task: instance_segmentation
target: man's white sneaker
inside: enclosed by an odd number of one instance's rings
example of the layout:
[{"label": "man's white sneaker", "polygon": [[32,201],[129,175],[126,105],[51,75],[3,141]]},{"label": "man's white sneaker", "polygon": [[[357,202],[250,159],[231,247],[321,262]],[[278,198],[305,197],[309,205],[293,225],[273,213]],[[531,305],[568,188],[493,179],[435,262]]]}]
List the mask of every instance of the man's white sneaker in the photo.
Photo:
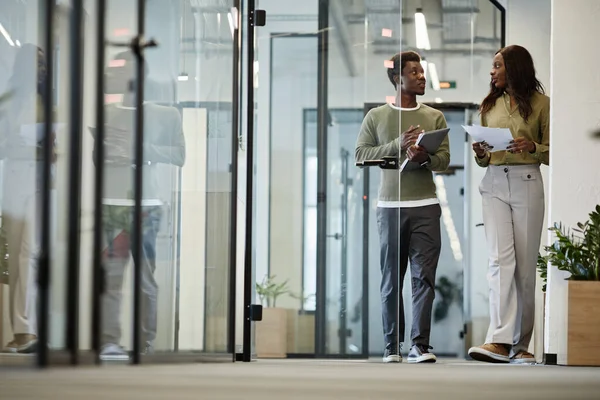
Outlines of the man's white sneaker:
[{"label": "man's white sneaker", "polygon": [[383,362],[386,363],[401,363],[402,361],[402,357],[400,353],[401,346],[399,347],[394,344],[386,346],[383,357]]},{"label": "man's white sneaker", "polygon": [[438,360],[435,355],[429,351],[432,347],[425,345],[420,344],[416,344],[412,346],[407,359],[408,363],[434,363]]}]

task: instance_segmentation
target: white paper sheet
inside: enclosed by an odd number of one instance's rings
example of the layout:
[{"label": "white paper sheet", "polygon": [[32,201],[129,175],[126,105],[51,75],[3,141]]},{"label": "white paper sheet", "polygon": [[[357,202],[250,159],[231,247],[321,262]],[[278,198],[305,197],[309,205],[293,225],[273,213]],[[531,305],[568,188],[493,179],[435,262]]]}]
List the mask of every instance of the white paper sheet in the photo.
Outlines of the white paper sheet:
[{"label": "white paper sheet", "polygon": [[475,142],[485,142],[492,147],[489,151],[492,152],[507,150],[513,138],[512,134],[508,128],[493,128],[478,126],[468,126],[462,125],[466,132],[472,137]]}]

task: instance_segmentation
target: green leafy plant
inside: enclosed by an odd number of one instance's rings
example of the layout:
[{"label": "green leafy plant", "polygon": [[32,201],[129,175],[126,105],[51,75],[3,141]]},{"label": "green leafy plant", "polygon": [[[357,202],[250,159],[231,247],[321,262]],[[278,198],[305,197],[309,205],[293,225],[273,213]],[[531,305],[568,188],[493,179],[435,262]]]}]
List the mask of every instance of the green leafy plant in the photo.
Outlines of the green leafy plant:
[{"label": "green leafy plant", "polygon": [[275,280],[276,276],[266,276],[261,283],[256,283],[256,292],[260,299],[261,305],[268,307],[276,307],[276,303],[278,298],[283,295],[290,295],[291,293],[288,287],[288,279],[281,283],[276,283]]},{"label": "green leafy plant", "polygon": [[291,297],[297,300],[300,300],[300,308],[299,313],[302,314],[306,311],[304,309],[306,302],[317,296],[313,293],[314,294],[305,294],[307,295],[301,294],[297,294],[289,292],[287,294]]},{"label": "green leafy plant", "polygon": [[546,293],[547,281],[547,266],[549,257],[548,255],[542,256],[541,253],[538,253],[537,268],[538,271],[543,282],[542,291]]},{"label": "green leafy plant", "polygon": [[570,273],[569,280],[596,281],[600,280],[600,205],[597,205],[594,211],[589,214],[589,220],[584,223],[578,223],[576,228],[570,229],[566,228],[560,223],[555,224],[550,230],[554,233],[556,239],[552,245],[544,247],[547,253],[547,262],[555,266],[560,270]]},{"label": "green leafy plant", "polygon": [[[438,322],[446,318],[448,314],[451,305],[455,302],[460,306],[462,305],[463,297],[463,290],[458,284],[452,281],[447,276],[441,276],[438,281],[435,288],[439,295],[439,299],[436,304],[434,310],[434,322]],[[459,274],[458,281],[462,281],[462,274]]]}]

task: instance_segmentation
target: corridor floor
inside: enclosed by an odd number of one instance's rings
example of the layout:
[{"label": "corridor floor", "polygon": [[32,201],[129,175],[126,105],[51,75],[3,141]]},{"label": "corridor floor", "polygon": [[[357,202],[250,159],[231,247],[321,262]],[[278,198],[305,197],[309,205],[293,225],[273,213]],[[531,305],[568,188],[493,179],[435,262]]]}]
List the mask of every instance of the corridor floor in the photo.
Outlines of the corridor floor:
[{"label": "corridor floor", "polygon": [[293,360],[271,361],[262,360],[254,363],[173,365],[131,367],[127,366],[81,367],[74,369],[59,368],[45,371],[0,368],[0,400],[68,400],[125,399],[129,400],[180,399],[210,400],[225,399],[261,400],[276,399],[415,399],[421,400],[472,399],[509,399],[513,400],[530,399],[600,399],[600,368],[492,365],[470,362],[445,360],[432,365],[386,364],[361,361],[309,361]]}]

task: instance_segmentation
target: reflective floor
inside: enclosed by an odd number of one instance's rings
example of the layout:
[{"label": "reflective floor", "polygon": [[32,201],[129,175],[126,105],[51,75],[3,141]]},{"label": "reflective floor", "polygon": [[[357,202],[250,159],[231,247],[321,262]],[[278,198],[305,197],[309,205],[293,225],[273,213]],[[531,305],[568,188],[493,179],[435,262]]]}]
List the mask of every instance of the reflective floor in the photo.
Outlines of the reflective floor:
[{"label": "reflective floor", "polygon": [[434,365],[383,365],[377,359],[370,362],[322,361],[262,361],[250,364],[199,364],[195,365],[134,367],[58,369],[40,372],[29,370],[0,370],[0,399],[68,400],[84,398],[88,400],[103,399],[249,399],[437,399],[596,399],[600,386],[600,369],[539,366],[488,365],[458,360],[444,360]]}]

